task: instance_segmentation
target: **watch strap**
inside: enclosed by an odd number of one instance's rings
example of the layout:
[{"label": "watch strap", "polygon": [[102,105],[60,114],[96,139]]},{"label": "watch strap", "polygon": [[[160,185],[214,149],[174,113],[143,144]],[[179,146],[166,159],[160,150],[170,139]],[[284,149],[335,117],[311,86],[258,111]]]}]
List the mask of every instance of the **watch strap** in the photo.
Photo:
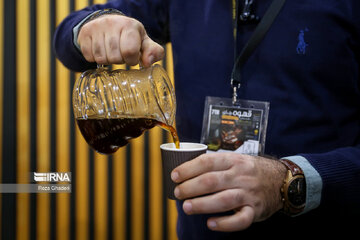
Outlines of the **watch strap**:
[{"label": "watch strap", "polygon": [[291,161],[286,159],[280,159],[280,163],[281,161],[288,169],[289,170],[290,170],[293,176],[300,175],[304,175],[304,174],[301,168],[297,165]]}]

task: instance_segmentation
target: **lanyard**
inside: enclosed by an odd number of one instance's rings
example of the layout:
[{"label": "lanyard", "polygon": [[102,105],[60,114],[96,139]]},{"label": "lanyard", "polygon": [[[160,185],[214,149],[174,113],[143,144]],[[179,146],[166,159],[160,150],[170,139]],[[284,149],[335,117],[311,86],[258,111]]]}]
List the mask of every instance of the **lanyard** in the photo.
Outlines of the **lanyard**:
[{"label": "lanyard", "polygon": [[238,18],[239,8],[238,10],[239,5],[238,0],[232,0],[232,11],[233,29],[233,34],[235,46],[234,49],[234,60],[236,60],[237,52],[237,38],[238,22]]},{"label": "lanyard", "polygon": [[233,32],[235,45],[234,50],[234,61],[235,61],[238,54],[237,47],[237,31],[239,23],[246,24],[251,24],[258,23],[260,18],[254,14],[252,14],[252,9],[253,1],[255,0],[244,0],[244,2],[241,13],[240,12],[240,7],[239,0],[232,0],[232,10],[233,28]]},{"label": "lanyard", "polygon": [[[257,26],[250,38],[247,42],[244,47],[241,51],[234,64],[231,76],[231,86],[233,90],[233,96],[232,101],[234,105],[237,100],[237,91],[241,86],[241,69],[247,60],[262,40],[280,11],[282,7],[286,0],[273,0],[270,6],[265,13],[262,19]],[[239,4],[237,0],[232,0],[233,7],[232,9],[232,13],[234,25],[235,55],[236,58],[238,52],[237,47],[237,35],[239,20]],[[252,0],[245,0],[244,10],[249,2],[251,7]],[[243,12],[242,16],[244,17],[244,11]]]}]

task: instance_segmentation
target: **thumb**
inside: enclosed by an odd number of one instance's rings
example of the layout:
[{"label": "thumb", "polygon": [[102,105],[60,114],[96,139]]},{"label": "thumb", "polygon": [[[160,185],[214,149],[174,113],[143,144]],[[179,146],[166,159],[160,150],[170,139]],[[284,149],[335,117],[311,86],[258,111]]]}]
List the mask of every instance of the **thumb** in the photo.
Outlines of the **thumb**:
[{"label": "thumb", "polygon": [[243,206],[232,215],[225,216],[219,217],[213,217],[208,219],[207,224],[210,229],[216,231],[221,231],[228,232],[239,231],[243,230],[247,228],[253,223],[255,215],[254,209],[252,207],[248,206]]},{"label": "thumb", "polygon": [[141,52],[142,52],[141,56],[141,60],[144,66],[145,67],[149,67],[154,63],[158,61],[163,59],[165,52],[164,54],[164,49],[162,46],[155,42],[145,33],[142,43],[141,48]]}]

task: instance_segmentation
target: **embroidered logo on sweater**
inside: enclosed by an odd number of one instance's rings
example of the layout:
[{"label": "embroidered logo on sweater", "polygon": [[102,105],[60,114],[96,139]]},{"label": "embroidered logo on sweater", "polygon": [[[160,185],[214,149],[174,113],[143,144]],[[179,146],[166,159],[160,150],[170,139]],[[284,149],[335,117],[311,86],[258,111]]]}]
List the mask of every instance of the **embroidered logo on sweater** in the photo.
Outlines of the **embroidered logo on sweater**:
[{"label": "embroidered logo on sweater", "polygon": [[306,47],[309,45],[305,42],[304,35],[306,34],[304,33],[309,31],[309,30],[306,26],[306,28],[299,31],[298,39],[298,43],[296,49],[297,54],[301,55],[305,55],[306,51]]}]

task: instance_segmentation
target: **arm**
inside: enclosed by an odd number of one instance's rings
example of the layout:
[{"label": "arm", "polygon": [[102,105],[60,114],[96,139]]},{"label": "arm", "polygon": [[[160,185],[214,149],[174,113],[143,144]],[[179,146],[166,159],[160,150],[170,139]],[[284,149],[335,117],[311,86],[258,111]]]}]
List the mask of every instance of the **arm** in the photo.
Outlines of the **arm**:
[{"label": "arm", "polygon": [[[238,231],[247,228],[254,222],[262,221],[268,218],[283,207],[280,195],[280,189],[287,169],[278,161],[261,157],[250,156],[233,153],[216,153],[212,154],[205,154],[174,169],[171,179],[180,184],[175,190],[175,196],[184,200],[183,209],[185,213],[190,214],[220,213],[230,210],[235,210],[233,215],[209,218],[207,223],[210,229],[220,231]],[[321,154],[302,154],[302,157],[287,157],[286,159],[292,160],[302,167],[306,164],[315,169],[320,174],[321,178],[317,176],[306,179],[307,187],[314,188],[306,191],[322,197],[317,197],[306,203],[305,212],[317,207],[321,198],[320,208],[333,212],[344,214],[359,214],[360,190],[360,150],[356,147],[348,147]]]},{"label": "arm", "polygon": [[[151,38],[155,39],[161,43],[166,43],[169,39],[167,25],[167,5],[160,1],[143,1],[139,3],[138,1],[114,1],[100,5],[94,5],[72,13],[60,24],[56,30],[53,43],[56,55],[63,64],[70,69],[76,71],[83,71],[87,69],[96,67],[95,61],[100,61],[97,63],[128,63],[132,65],[136,64],[133,59],[141,53],[144,58],[145,65],[149,65],[149,54],[153,53],[153,62],[160,60],[163,56],[163,48],[151,40]],[[82,26],[78,33],[78,42],[81,48],[81,52],[73,43],[74,40],[73,29],[87,17],[96,11],[109,8],[120,9],[128,17],[111,15],[103,16],[88,22]],[[106,56],[107,50],[115,47],[110,48],[108,39],[115,39],[119,39],[117,48],[120,52],[113,54],[116,56]],[[120,39],[124,39],[123,44],[130,41],[136,43],[130,46],[130,49],[126,48],[124,50],[126,56],[122,57]],[[135,36],[135,40],[129,39],[128,32],[133,29],[137,33],[139,37]],[[135,46],[141,50],[134,52],[134,45],[141,41],[141,46]],[[98,38],[102,32],[106,38]],[[83,51],[90,53],[83,56]],[[122,37],[123,29],[125,34]],[[127,62],[129,57],[130,62]]]},{"label": "arm", "polygon": [[316,154],[300,154],[306,158],[309,162],[319,173],[323,182],[323,186],[321,198],[321,203],[320,207],[330,211],[340,212],[346,215],[351,215],[360,214],[360,209],[359,205],[360,201],[360,146],[354,147],[346,147],[337,149],[329,152]]}]

